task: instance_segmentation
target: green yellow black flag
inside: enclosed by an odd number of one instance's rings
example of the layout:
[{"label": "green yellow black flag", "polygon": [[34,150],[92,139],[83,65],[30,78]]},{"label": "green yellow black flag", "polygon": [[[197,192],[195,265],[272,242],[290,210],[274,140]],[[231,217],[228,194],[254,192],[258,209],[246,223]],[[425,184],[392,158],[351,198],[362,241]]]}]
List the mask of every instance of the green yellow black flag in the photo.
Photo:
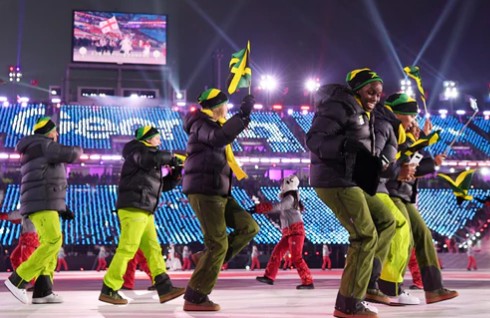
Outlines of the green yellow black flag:
[{"label": "green yellow black flag", "polygon": [[420,97],[423,103],[425,113],[427,114],[426,98],[424,89],[423,89],[421,76],[420,75],[420,70],[418,66],[407,66],[404,68],[404,72],[408,75],[407,76],[415,80],[418,90],[420,94]]},{"label": "green yellow black flag", "polygon": [[230,72],[227,81],[228,94],[232,94],[239,88],[250,87],[251,83],[251,77],[252,73],[249,66],[250,52],[250,41],[247,42],[247,47],[233,54],[229,64]]},{"label": "green yellow black flag", "polygon": [[439,140],[440,130],[436,130],[425,137],[420,138],[408,147],[405,151],[401,152],[398,152],[396,157],[397,159],[405,157],[409,157],[415,153],[416,152],[426,147],[436,143]]},{"label": "green yellow black flag", "polygon": [[469,170],[465,170],[458,174],[455,181],[449,176],[445,174],[439,173],[437,175],[444,180],[448,182],[453,192],[456,197],[458,205],[462,203],[463,201],[467,200],[471,200],[474,198],[470,195],[468,195],[468,191],[471,185],[472,179],[475,169],[471,169]]}]

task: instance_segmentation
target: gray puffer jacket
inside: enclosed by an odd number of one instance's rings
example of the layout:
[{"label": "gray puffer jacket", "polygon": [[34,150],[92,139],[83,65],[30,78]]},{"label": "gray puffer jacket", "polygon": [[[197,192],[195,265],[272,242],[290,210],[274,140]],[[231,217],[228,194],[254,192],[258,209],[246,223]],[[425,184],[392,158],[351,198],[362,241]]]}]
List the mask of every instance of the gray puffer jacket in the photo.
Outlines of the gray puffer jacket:
[{"label": "gray puffer jacket", "polygon": [[81,147],[74,147],[64,146],[43,135],[35,134],[21,139],[15,148],[21,155],[21,177],[20,202],[21,204],[20,211],[23,216],[29,215],[39,211],[46,210],[64,211],[66,208],[65,196],[66,198],[67,180],[65,163],[71,163],[78,159],[82,153]]},{"label": "gray puffer jacket", "polygon": [[401,123],[396,117],[393,112],[388,109],[382,104],[378,104],[374,110],[376,120],[375,123],[375,146],[377,155],[383,158],[383,162],[385,165],[380,180],[377,191],[379,193],[389,194],[386,184],[390,179],[396,180],[400,172],[401,166],[401,162],[395,159],[398,151],[398,130]]}]

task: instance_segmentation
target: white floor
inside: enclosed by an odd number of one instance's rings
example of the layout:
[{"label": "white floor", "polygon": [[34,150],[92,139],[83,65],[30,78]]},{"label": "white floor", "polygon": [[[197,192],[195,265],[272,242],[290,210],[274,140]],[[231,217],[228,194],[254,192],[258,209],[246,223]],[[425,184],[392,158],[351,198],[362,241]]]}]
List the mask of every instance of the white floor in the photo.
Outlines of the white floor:
[{"label": "white floor", "polygon": [[[118,317],[214,317],[218,318],[233,317],[260,317],[275,318],[298,317],[332,317],[340,270],[329,272],[314,271],[316,290],[297,290],[293,287],[299,282],[295,272],[281,272],[274,286],[264,285],[255,281],[254,277],[263,272],[228,271],[223,275],[210,298],[221,305],[222,311],[213,313],[189,313],[182,310],[184,300],[180,298],[160,305],[155,292],[141,290],[121,292],[131,301],[128,305],[118,306],[107,304],[97,300],[99,293],[98,289],[104,273],[88,272],[70,272],[57,274],[62,290],[57,290],[65,301],[61,304],[44,305],[22,304],[11,295],[2,284],[0,288],[0,317]],[[446,285],[451,288],[451,281],[457,286],[460,296],[452,300],[429,305],[424,304],[415,306],[393,307],[377,305],[380,317],[490,317],[490,272],[452,272],[446,275]],[[175,285],[185,286],[190,273],[170,273]],[[142,272],[137,274],[137,286],[148,286],[148,281]],[[423,299],[423,291],[416,290],[411,293]],[[0,272],[0,279],[4,280],[9,274]],[[77,286],[85,286],[81,289],[94,289],[77,291]]]}]

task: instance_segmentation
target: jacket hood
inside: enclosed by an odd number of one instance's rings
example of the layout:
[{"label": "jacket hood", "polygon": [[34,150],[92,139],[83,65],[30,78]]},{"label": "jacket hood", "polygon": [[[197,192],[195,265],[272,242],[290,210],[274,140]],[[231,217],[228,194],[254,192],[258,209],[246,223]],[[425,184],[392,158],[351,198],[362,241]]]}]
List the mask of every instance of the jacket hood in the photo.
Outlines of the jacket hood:
[{"label": "jacket hood", "polygon": [[52,141],[54,140],[46,136],[39,134],[36,134],[32,135],[26,136],[19,140],[18,144],[16,146],[16,151],[21,153],[25,153],[26,150],[31,146],[36,143],[47,142]]},{"label": "jacket hood", "polygon": [[351,89],[345,85],[335,84],[328,84],[320,87],[316,94],[316,107],[319,112],[325,106],[326,102],[336,102],[345,104],[351,107],[358,108],[362,109],[356,100]]}]

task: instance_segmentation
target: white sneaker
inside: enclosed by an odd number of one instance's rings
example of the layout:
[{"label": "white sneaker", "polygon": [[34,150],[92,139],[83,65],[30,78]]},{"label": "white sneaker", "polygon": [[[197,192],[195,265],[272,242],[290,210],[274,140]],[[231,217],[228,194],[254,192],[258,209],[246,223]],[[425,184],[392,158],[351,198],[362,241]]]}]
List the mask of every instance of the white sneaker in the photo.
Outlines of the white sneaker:
[{"label": "white sneaker", "polygon": [[32,303],[34,304],[38,304],[57,303],[62,303],[63,301],[62,297],[56,294],[53,293],[49,295],[48,296],[36,298],[32,298]]},{"label": "white sneaker", "polygon": [[408,292],[404,291],[403,291],[396,297],[390,297],[390,303],[404,305],[416,305],[420,304],[420,299],[414,296],[411,296]]},{"label": "white sneaker", "polygon": [[11,283],[9,279],[8,279],[4,281],[4,284],[11,293],[20,301],[25,304],[29,303],[28,302],[28,299],[26,291],[26,289],[18,288],[13,284]]},{"label": "white sneaker", "polygon": [[378,310],[377,307],[376,307],[369,303],[365,301],[362,301],[361,303],[365,308],[365,309],[374,313],[378,314]]}]

